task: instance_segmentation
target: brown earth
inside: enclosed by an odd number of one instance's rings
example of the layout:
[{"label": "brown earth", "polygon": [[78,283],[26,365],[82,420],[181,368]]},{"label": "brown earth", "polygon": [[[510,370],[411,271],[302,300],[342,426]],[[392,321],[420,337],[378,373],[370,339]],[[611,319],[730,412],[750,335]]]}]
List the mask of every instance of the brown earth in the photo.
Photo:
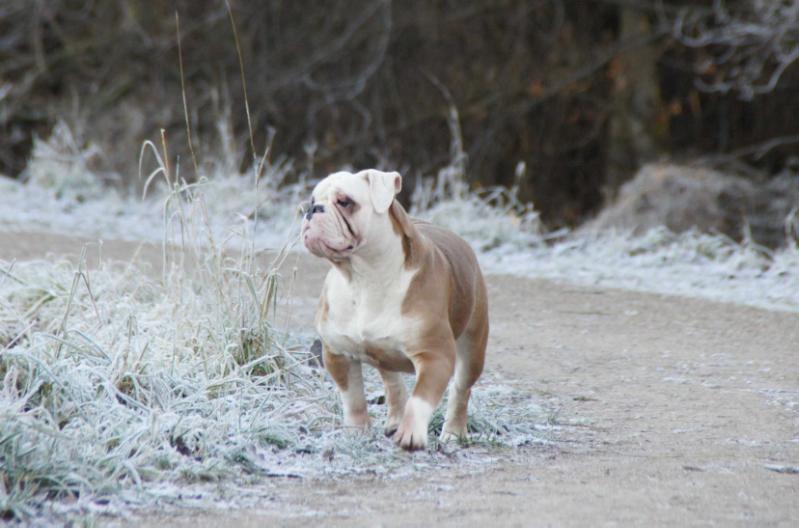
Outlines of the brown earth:
[{"label": "brown earth", "polygon": [[[798,526],[799,520],[799,317],[794,313],[781,313],[694,299],[576,286],[502,275],[488,275],[492,326],[487,369],[508,379],[519,390],[534,394],[557,412],[554,421],[563,424],[552,446],[508,450],[478,473],[454,470],[432,470],[407,479],[360,478],[344,481],[273,480],[271,495],[256,509],[134,516],[123,525],[153,527],[280,526],[413,526],[430,524],[457,526]],[[20,259],[55,254],[77,254],[82,241],[59,236],[0,233],[0,259]],[[308,325],[325,265],[300,254],[287,262],[298,270],[292,295],[297,301],[291,324]],[[136,246],[125,242],[105,242],[102,250],[105,257],[129,258]],[[144,245],[141,255],[158,263],[158,248]]]}]

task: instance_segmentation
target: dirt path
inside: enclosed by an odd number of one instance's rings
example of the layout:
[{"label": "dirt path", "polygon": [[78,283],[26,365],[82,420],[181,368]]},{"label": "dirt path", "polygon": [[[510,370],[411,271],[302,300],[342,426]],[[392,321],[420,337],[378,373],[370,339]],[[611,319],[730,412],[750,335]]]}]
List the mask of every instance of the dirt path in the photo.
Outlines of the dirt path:
[{"label": "dirt path", "polygon": [[[136,518],[130,525],[160,527],[165,525],[186,527],[294,525],[357,526],[443,525],[450,526],[652,526],[737,525],[796,526],[799,521],[799,474],[774,470],[799,467],[799,316],[692,299],[572,286],[507,276],[489,275],[492,325],[487,369],[509,378],[518,390],[534,393],[558,410],[556,421],[566,424],[555,447],[515,451],[474,476],[453,470],[436,471],[411,479],[392,481],[363,478],[348,482],[276,481],[273,494],[259,509]],[[75,254],[81,244],[65,238],[0,234],[0,258],[27,258],[48,252]],[[296,324],[307,324],[325,266],[299,255],[288,262],[298,267]],[[126,258],[134,246],[127,243],[105,243],[103,254]],[[141,254],[156,259],[157,248],[145,247]]]}]

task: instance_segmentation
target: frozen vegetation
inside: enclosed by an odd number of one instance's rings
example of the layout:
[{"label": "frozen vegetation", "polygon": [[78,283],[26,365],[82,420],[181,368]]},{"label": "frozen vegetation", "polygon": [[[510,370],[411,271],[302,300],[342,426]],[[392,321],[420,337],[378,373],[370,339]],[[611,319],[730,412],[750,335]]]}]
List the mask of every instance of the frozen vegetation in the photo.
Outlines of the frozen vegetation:
[{"label": "frozen vegetation", "polygon": [[[548,441],[551,413],[531,396],[522,395],[488,373],[472,400],[472,446],[445,446],[412,456],[398,451],[376,428],[371,436],[354,435],[338,428],[340,412],[335,391],[309,351],[313,336],[310,327],[280,328],[275,322],[280,278],[275,270],[290,250],[297,250],[298,204],[307,197],[310,182],[283,184],[294,169],[288,161],[268,166],[260,179],[215,167],[207,178],[188,186],[158,163],[146,198],[118,191],[90,170],[85,151],[70,148],[68,131],[62,130],[49,142],[38,142],[24,182],[0,179],[0,227],[26,232],[45,231],[102,238],[164,242],[163,269],[157,274],[128,263],[107,261],[94,268],[59,260],[0,261],[0,515],[6,518],[124,512],[132,508],[176,503],[179,496],[192,496],[198,505],[241,502],[248,494],[227,494],[219,483],[257,495],[258,484],[269,478],[335,478],[364,474],[396,478],[426,466],[455,464],[476,470],[498,450]],[[475,246],[488,273],[507,273],[594,285],[703,297],[779,310],[799,311],[799,251],[795,242],[776,252],[697,232],[677,235],[658,229],[638,238],[614,232],[592,237],[546,232],[533,209],[515,201],[513,191],[466,192],[451,166],[414,193],[414,214],[457,230]],[[378,378],[369,375],[368,399],[378,401],[382,393]],[[274,261],[266,265],[254,255],[271,248]],[[383,408],[370,406],[379,425]]]},{"label": "frozen vegetation", "polygon": [[[5,229],[44,230],[89,236],[165,242],[161,272],[125,262],[102,261],[98,268],[58,259],[0,262],[0,516],[23,519],[122,513],[131,509],[176,503],[204,506],[234,504],[259,497],[259,485],[272,478],[334,478],[367,474],[394,479],[431,465],[476,468],[496,456],[495,450],[548,441],[552,417],[531,395],[521,395],[490,374],[473,396],[470,445],[433,446],[428,452],[411,456],[397,450],[377,426],[368,437],[341,430],[338,396],[310,350],[313,336],[310,326],[283,328],[276,323],[282,285],[277,270],[296,237],[297,205],[307,191],[303,183],[278,188],[282,167],[270,167],[258,188],[250,177],[235,175],[184,185],[159,172],[152,196],[144,200],[110,190],[84,166],[84,156],[56,156],[51,144],[39,143],[25,184],[3,180],[0,213]],[[374,372],[367,372],[367,395],[374,404],[382,399],[382,385]],[[382,424],[384,406],[371,405],[376,425]],[[265,248],[277,249],[269,263],[255,255]],[[435,415],[431,433],[441,428],[443,416]]]},{"label": "frozen vegetation", "polygon": [[[752,243],[738,243],[723,236],[692,232],[676,234],[658,228],[638,237],[622,231],[583,235],[546,231],[533,207],[518,203],[512,190],[496,189],[477,194],[467,191],[458,179],[461,170],[455,162],[428,180],[428,185],[414,190],[412,214],[452,228],[472,243],[488,273],[507,273],[584,284],[698,297],[787,311],[799,311],[799,247],[795,232],[786,234],[790,243],[776,252]],[[156,175],[145,199],[132,192],[123,193],[108,186],[88,167],[86,150],[75,147],[67,129],[58,127],[51,141],[37,141],[25,183],[0,178],[0,227],[7,230],[33,231],[40,230],[112,239],[183,243],[186,236],[181,204],[192,196],[204,196],[193,241],[205,244],[209,236],[228,247],[250,246],[256,250],[275,249],[305,250],[296,244],[300,204],[307,199],[311,183],[302,177],[303,172],[284,159],[269,167],[257,183],[251,175],[238,175],[224,163],[207,170],[211,176],[189,186],[164,185],[160,174]],[[300,183],[283,184],[291,173],[300,174]]]}]

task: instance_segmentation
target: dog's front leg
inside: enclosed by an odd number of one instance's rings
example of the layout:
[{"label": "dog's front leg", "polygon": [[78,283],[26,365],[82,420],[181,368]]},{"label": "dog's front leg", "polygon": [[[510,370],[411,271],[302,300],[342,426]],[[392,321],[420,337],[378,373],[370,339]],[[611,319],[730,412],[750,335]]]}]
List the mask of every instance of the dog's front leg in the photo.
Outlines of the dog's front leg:
[{"label": "dog's front leg", "polygon": [[403,417],[393,438],[401,448],[408,450],[416,450],[423,449],[427,446],[428,434],[428,428],[433,412],[440,402],[454,369],[455,357],[455,342],[447,343],[433,352],[424,352],[415,354],[411,357],[417,374],[417,378],[411,398],[406,403]]},{"label": "dog's front leg", "polygon": [[346,356],[331,352],[325,344],[323,350],[323,358],[325,367],[335,382],[341,395],[345,426],[361,429],[368,429],[370,421],[367,409],[367,403],[365,398],[361,362],[353,360]]}]

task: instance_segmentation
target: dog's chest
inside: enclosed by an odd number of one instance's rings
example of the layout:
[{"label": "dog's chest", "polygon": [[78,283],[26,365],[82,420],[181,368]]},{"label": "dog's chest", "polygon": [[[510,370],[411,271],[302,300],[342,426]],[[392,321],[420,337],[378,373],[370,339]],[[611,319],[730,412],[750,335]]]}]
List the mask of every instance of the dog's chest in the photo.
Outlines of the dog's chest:
[{"label": "dog's chest", "polygon": [[346,355],[355,359],[382,366],[396,365],[398,370],[408,369],[406,365],[400,368],[399,364],[407,362],[406,343],[415,331],[415,320],[410,314],[404,314],[402,308],[413,273],[404,272],[396,280],[386,283],[363,283],[354,285],[338,280],[331,280],[326,286],[327,314],[317,320],[317,329],[321,337],[334,353]]}]

